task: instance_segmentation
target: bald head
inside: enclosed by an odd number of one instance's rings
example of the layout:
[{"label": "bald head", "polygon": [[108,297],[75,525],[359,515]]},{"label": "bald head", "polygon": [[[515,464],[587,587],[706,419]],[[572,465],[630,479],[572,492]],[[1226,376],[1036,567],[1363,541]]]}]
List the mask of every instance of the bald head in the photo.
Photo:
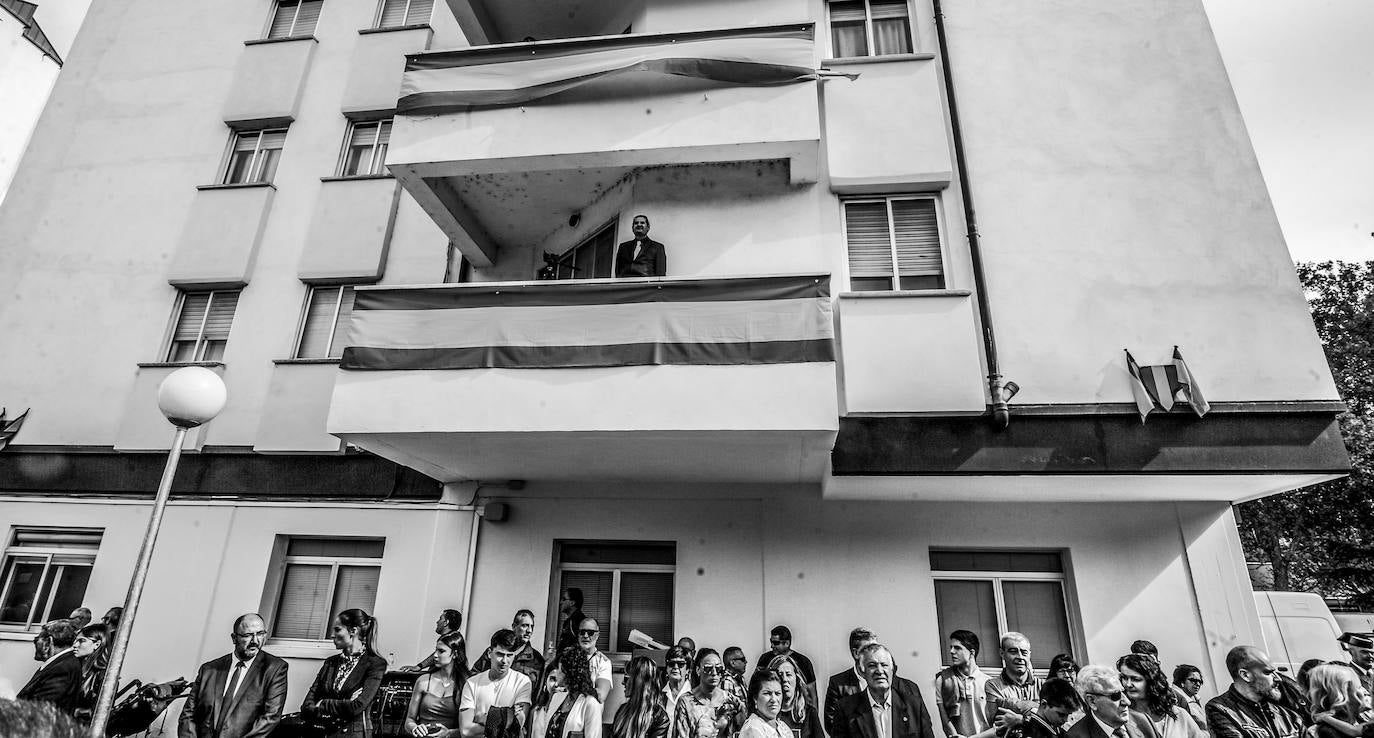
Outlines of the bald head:
[{"label": "bald head", "polygon": [[1253,646],[1244,645],[1235,647],[1228,652],[1226,659],[1226,666],[1229,674],[1234,680],[1238,677],[1241,670],[1250,668],[1257,664],[1268,660],[1266,655],[1260,648]]},{"label": "bald head", "polygon": [[234,623],[231,638],[234,645],[234,653],[236,658],[241,661],[248,661],[255,657],[261,650],[267,635],[264,620],[257,613],[249,613],[239,616]]},{"label": "bald head", "polygon": [[1243,645],[1231,649],[1226,658],[1227,669],[1233,680],[1233,686],[1241,695],[1253,701],[1258,702],[1265,698],[1276,699],[1278,695],[1275,673],[1277,669],[1264,651],[1256,647]]}]

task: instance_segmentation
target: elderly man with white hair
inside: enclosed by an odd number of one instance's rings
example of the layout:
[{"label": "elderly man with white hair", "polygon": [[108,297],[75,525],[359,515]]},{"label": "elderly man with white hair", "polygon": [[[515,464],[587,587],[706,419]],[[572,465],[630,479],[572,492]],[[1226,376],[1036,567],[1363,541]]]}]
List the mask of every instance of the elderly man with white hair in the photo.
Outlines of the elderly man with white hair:
[{"label": "elderly man with white hair", "polygon": [[1129,710],[1130,702],[1125,693],[1116,668],[1100,665],[1087,665],[1080,670],[1076,679],[1076,685],[1086,704],[1085,716],[1067,731],[1066,738],[1142,738],[1155,735],[1147,717]]}]

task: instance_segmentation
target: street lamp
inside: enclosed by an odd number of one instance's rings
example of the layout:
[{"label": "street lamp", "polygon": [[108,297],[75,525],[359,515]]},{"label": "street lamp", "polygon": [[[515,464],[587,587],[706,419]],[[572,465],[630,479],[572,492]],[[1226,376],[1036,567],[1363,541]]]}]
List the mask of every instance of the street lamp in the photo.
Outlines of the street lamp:
[{"label": "street lamp", "polygon": [[90,738],[104,738],[122,666],[171,486],[187,431],[211,420],[224,408],[227,397],[225,385],[219,375],[206,367],[193,366],[179,369],[168,375],[159,386],[157,400],[159,410],[176,428],[174,438],[157,492],[148,526],[126,597],[122,616],[114,641],[90,729]]}]

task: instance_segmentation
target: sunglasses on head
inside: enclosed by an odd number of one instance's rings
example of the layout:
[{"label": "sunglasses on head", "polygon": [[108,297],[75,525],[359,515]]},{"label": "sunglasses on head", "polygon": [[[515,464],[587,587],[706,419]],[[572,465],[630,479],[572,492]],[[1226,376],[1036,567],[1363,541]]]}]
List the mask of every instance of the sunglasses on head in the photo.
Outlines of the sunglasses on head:
[{"label": "sunglasses on head", "polygon": [[594,629],[579,629],[578,634],[584,636],[593,636],[598,635],[599,631]]}]

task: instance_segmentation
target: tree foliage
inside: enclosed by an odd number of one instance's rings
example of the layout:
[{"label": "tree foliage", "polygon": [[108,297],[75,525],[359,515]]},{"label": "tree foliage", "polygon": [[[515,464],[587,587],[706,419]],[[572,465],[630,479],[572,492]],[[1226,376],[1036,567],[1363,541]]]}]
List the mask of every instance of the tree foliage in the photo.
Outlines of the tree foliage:
[{"label": "tree foliage", "polygon": [[1335,382],[1349,410],[1338,419],[1353,464],[1350,477],[1316,485],[1304,490],[1245,503],[1237,507],[1241,535],[1247,558],[1273,565],[1275,590],[1314,591],[1328,597],[1341,598],[1362,609],[1374,609],[1374,262],[1330,262],[1298,263],[1297,272],[1306,293],[1316,329],[1322,342]]}]

